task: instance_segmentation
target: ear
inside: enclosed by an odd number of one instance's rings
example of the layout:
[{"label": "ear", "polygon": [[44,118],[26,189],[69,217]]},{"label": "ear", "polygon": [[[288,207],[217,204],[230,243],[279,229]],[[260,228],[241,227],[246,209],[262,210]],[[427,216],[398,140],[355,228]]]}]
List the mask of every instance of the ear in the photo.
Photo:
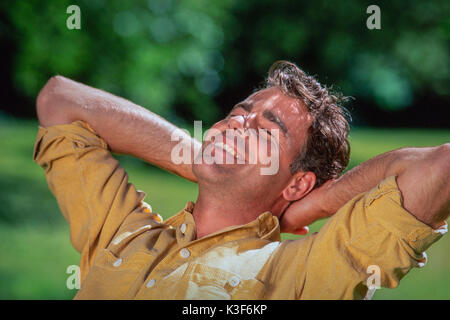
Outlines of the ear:
[{"label": "ear", "polygon": [[316,180],[316,175],[312,172],[297,172],[292,178],[289,183],[287,187],[283,191],[283,196],[285,200],[290,201],[295,201],[300,199],[307,195],[314,187]]}]

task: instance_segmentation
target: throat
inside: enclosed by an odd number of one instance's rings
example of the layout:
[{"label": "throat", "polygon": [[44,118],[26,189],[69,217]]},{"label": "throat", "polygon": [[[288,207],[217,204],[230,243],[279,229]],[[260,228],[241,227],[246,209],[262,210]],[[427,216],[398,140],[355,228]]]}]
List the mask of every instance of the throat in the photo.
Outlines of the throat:
[{"label": "throat", "polygon": [[193,211],[193,215],[197,230],[197,239],[201,238],[221,230],[225,228],[233,226],[244,225],[254,220],[262,213],[269,210],[259,209],[251,206],[250,202],[243,203],[239,201],[233,201],[229,199],[220,198],[202,195],[200,191]]}]

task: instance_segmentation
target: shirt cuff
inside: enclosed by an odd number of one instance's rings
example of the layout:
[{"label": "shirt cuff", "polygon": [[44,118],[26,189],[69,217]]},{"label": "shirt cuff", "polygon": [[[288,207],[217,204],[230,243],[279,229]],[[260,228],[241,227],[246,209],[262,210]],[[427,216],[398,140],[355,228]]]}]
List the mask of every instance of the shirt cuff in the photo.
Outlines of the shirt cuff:
[{"label": "shirt cuff", "polygon": [[109,146],[107,144],[95,131],[88,123],[78,120],[69,124],[53,125],[55,126],[45,127],[39,126],[33,153],[33,159],[37,162],[40,153],[46,149],[47,145],[56,139],[62,137],[68,138],[81,148],[92,146],[98,147],[109,150]]},{"label": "shirt cuff", "polygon": [[[420,221],[413,215],[406,210],[402,205],[402,196],[397,184],[395,175],[385,179],[365,195],[365,206],[372,216],[375,219],[385,228],[405,241],[418,253],[422,253],[430,247],[434,243],[440,239],[448,230],[448,225],[446,221],[441,227],[435,229]],[[426,262],[426,256],[424,256],[424,262]]]}]

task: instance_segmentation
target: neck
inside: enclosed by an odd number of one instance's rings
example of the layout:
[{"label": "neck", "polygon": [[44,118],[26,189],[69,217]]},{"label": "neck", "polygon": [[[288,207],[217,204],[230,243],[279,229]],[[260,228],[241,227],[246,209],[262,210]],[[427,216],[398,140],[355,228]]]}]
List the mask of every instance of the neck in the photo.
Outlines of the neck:
[{"label": "neck", "polygon": [[193,215],[197,229],[197,238],[201,238],[220,230],[231,226],[244,225],[254,220],[261,214],[267,211],[271,212],[275,215],[279,216],[283,210],[284,205],[280,201],[276,201],[271,205],[267,205],[267,201],[253,197],[242,197],[242,193],[238,194],[231,192],[225,192],[222,190],[216,193],[212,192],[210,188],[202,188],[199,184],[199,194],[194,208]]}]

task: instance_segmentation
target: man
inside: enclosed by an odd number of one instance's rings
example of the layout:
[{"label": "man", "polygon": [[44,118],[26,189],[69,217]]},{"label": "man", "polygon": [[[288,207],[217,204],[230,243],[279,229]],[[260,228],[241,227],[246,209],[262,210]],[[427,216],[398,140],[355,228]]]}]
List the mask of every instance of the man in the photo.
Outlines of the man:
[{"label": "man", "polygon": [[[446,220],[450,211],[450,144],[427,148],[404,148],[377,156],[339,177],[349,161],[348,125],[338,96],[332,95],[313,78],[307,75],[294,64],[280,60],[270,68],[266,86],[236,105],[228,116],[212,126],[218,134],[201,145],[186,134],[182,142],[202,150],[212,149],[210,156],[244,158],[244,164],[202,161],[176,165],[171,159],[171,152],[178,142],[170,139],[177,128],[155,114],[128,101],[59,76],[50,79],[37,98],[37,110],[40,126],[34,152],[34,160],[44,168],[49,185],[70,225],[72,243],[81,254],[81,288],[75,298],[84,299],[357,299],[370,297],[374,288],[368,280],[372,270],[379,271],[379,285],[394,288],[411,268],[426,264],[425,250],[448,230]],[[126,174],[109,151],[133,155],[198,183],[199,193],[196,203],[189,202],[182,211],[164,222],[143,200],[146,195],[128,183]],[[259,148],[260,140],[251,140],[245,132],[252,132],[267,142],[278,155],[279,167],[276,174],[261,174],[262,160],[250,163],[249,158]],[[316,219],[332,216],[320,231],[298,240],[280,241],[280,231],[307,234],[306,226]],[[228,142],[216,143],[215,139],[230,131],[247,146],[242,154]],[[278,137],[270,135],[271,131],[279,133]]]}]

